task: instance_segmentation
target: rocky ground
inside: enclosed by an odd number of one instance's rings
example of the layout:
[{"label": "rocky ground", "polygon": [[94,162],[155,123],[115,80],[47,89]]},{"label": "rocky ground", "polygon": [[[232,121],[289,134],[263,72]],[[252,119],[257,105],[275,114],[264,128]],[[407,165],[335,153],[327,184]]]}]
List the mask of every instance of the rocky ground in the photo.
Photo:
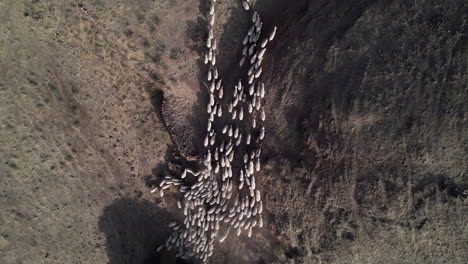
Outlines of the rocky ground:
[{"label": "rocky ground", "polygon": [[[278,33],[265,58],[262,79],[266,84],[267,136],[262,157],[264,170],[256,179],[264,200],[265,228],[255,230],[252,238],[232,236],[216,247],[211,263],[468,263],[468,166],[467,9],[467,1],[404,1],[258,0],[255,4],[268,28],[278,25]],[[199,156],[206,119],[205,69],[201,59],[206,31],[206,1],[174,0],[103,1],[99,0],[2,0],[0,7],[0,263],[177,263],[171,254],[156,254],[155,249],[169,234],[166,224],[181,217],[175,205],[178,193],[170,192],[162,198],[149,193],[149,186],[162,175],[177,172]],[[226,84],[235,80],[237,64],[250,17],[241,7],[240,1],[218,1],[216,32],[220,42],[219,67]]]}]

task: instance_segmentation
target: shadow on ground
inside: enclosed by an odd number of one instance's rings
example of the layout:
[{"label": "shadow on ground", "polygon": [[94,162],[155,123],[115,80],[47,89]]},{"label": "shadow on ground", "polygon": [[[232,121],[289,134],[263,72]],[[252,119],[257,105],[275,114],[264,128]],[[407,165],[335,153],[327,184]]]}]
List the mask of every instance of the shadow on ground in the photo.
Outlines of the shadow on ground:
[{"label": "shadow on ground", "polygon": [[135,264],[172,264],[187,263],[175,259],[174,254],[165,252],[157,253],[156,248],[170,235],[170,231],[167,227],[168,223],[173,221],[173,217],[165,210],[158,208],[156,203],[129,198],[123,198],[117,200],[112,204],[104,209],[103,215],[99,219],[99,229],[106,235],[106,249],[110,264],[126,264],[130,263]]}]

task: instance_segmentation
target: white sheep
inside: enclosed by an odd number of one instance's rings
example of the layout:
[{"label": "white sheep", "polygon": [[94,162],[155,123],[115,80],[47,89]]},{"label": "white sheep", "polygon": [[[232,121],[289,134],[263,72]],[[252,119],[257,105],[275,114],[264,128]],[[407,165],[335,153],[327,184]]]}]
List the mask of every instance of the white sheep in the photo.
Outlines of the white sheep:
[{"label": "white sheep", "polygon": [[257,78],[259,78],[262,72],[262,68],[259,68],[255,73],[254,77]]},{"label": "white sheep", "polygon": [[210,16],[210,18],[209,22],[210,26],[213,26],[215,22],[215,15],[217,14],[213,13],[214,14]]},{"label": "white sheep", "polygon": [[210,7],[210,9],[209,13],[212,17],[215,13],[214,4],[213,3]]},{"label": "white sheep", "polygon": [[251,58],[250,60],[250,64],[254,64],[257,58],[257,55],[259,54],[255,53]]},{"label": "white sheep", "polygon": [[[249,34],[247,34],[244,38],[242,42],[244,46],[245,45],[248,43],[249,38]],[[244,53],[243,51],[243,55],[246,55]]]},{"label": "white sheep", "polygon": [[250,57],[254,52],[254,50],[256,46],[256,44],[253,44],[249,47],[248,54]]},{"label": "white sheep", "polygon": [[263,48],[259,51],[258,56],[259,59],[263,58],[264,55],[266,51],[266,48]]},{"label": "white sheep", "polygon": [[244,63],[246,56],[243,56],[240,61],[239,64],[240,67],[242,67]]},{"label": "white sheep", "polygon": [[223,89],[221,88],[218,93],[219,100],[220,99],[224,98],[223,97],[223,93],[224,95]]},{"label": "white sheep", "polygon": [[255,77],[254,75],[250,75],[249,77],[248,84],[252,84]]},{"label": "white sheep", "polygon": [[260,110],[260,117],[262,121],[265,121],[265,112],[263,108]]},{"label": "white sheep", "polygon": [[211,94],[212,93],[215,91],[215,82],[214,81],[210,83],[210,90],[209,88]]},{"label": "white sheep", "polygon": [[209,104],[213,106],[214,106],[215,102],[215,98],[214,98],[213,94],[210,94]]},{"label": "white sheep", "polygon": [[243,0],[242,3],[243,7],[247,12],[250,8],[250,7],[247,1]]},{"label": "white sheep", "polygon": [[213,39],[214,35],[213,30],[211,27],[209,30],[208,39]]},{"label": "white sheep", "polygon": [[274,38],[276,34],[277,28],[276,26],[275,26],[269,37],[269,41],[272,41]]}]

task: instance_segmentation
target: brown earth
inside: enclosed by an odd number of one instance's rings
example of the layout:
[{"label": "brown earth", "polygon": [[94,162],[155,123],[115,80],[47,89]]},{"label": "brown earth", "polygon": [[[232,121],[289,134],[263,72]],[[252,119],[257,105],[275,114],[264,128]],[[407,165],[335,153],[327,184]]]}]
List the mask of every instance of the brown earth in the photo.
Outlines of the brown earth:
[{"label": "brown earth", "polygon": [[[262,156],[264,169],[257,179],[265,204],[265,228],[255,231],[253,238],[230,236],[224,244],[217,244],[211,263],[468,263],[468,132],[467,44],[466,27],[468,10],[466,1],[394,1],[258,0],[256,6],[265,21],[264,28],[279,27],[277,37],[268,50],[262,78],[266,85],[267,135]],[[202,81],[206,70],[200,60],[206,31],[206,1],[168,0],[111,1],[93,0],[2,0],[0,7],[0,263],[176,263],[171,254],[156,255],[155,248],[168,236],[167,223],[181,217],[175,205],[178,193],[172,191],[162,198],[149,193],[149,186],[162,175],[177,172],[201,155],[202,136],[206,121],[206,90]],[[250,17],[240,6],[240,2],[218,0],[216,33],[220,43],[219,67],[227,88],[238,78],[237,62]]]}]

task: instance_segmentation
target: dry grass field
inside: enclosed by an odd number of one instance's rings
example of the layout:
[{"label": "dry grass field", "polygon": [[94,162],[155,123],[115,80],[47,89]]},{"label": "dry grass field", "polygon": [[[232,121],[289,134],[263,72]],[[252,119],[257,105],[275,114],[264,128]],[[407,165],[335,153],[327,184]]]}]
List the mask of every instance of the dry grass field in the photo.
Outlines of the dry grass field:
[{"label": "dry grass field", "polygon": [[[255,5],[269,29],[278,25],[278,33],[265,58],[262,78],[267,88],[265,103],[267,136],[262,154],[263,169],[256,182],[263,195],[265,227],[254,231],[253,237],[231,236],[223,243],[217,243],[210,264],[273,263],[384,263],[465,264],[468,260],[468,101],[467,2],[462,0],[369,1],[319,0],[256,0]],[[156,248],[169,234],[167,223],[182,218],[175,201],[181,194],[171,190],[162,198],[149,192],[151,184],[163,175],[177,171],[200,156],[206,117],[205,65],[201,62],[206,32],[206,0],[0,0],[0,263],[112,263],[182,263],[170,253],[156,254]],[[218,0],[216,30],[219,41],[218,65],[227,89],[234,85],[244,36],[251,18],[238,1]]]}]

